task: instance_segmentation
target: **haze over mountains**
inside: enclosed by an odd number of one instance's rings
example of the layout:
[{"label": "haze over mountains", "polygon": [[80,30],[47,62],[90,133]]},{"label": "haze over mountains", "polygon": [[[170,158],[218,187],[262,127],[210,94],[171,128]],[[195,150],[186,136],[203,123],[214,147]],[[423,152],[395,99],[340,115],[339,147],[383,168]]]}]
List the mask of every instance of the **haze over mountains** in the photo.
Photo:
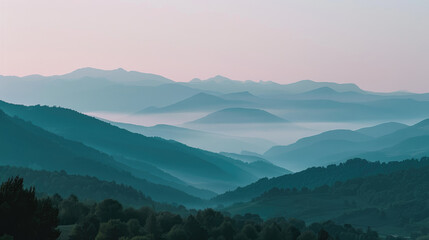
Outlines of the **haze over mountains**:
[{"label": "haze over mountains", "polygon": [[[334,220],[342,223],[368,224],[388,233],[403,233],[424,224],[429,218],[429,214],[420,216],[408,204],[407,194],[417,194],[414,200],[423,205],[425,195],[418,195],[419,189],[427,189],[424,171],[428,167],[429,145],[429,94],[396,93],[379,93],[364,91],[354,84],[341,84],[306,80],[290,84],[280,84],[272,82],[237,81],[218,76],[205,80],[195,79],[189,82],[176,82],[158,75],[122,70],[104,70],[85,68],[64,75],[47,77],[35,75],[23,77],[0,76],[0,112],[0,171],[7,175],[19,173],[26,176],[47,194],[72,192],[49,186],[48,181],[55,179],[65,185],[83,183],[88,185],[86,189],[71,188],[85,198],[98,201],[109,195],[131,205],[139,204],[158,206],[159,202],[196,208],[213,207],[232,213],[257,213],[264,217],[297,217],[310,221]],[[403,181],[404,185],[413,184],[406,192],[388,184],[399,184],[396,178],[413,175],[416,176]],[[90,190],[99,190],[100,198]],[[364,194],[358,197],[354,191],[360,191]],[[384,215],[390,220],[382,224]],[[408,217],[414,220],[393,220]],[[383,196],[374,194],[379,189]],[[377,181],[383,184],[377,188]],[[423,159],[405,161],[414,158]]]},{"label": "haze over mountains", "polygon": [[371,127],[359,129],[355,131],[349,130],[333,130],[298,140],[296,143],[286,146],[275,146],[263,154],[265,158],[270,160],[279,165],[295,171],[302,170],[311,166],[321,166],[340,162],[348,159],[357,157],[364,158],[371,161],[390,161],[413,158],[419,158],[429,155],[428,138],[429,140],[429,120],[424,120],[411,126],[398,123],[386,123]]}]

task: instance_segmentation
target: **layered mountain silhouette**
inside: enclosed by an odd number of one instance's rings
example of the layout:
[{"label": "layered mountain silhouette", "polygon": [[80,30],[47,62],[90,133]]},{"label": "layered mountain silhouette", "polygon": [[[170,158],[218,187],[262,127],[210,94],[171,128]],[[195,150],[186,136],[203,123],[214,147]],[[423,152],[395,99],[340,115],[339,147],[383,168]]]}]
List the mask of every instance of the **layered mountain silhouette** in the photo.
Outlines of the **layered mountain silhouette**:
[{"label": "layered mountain silhouette", "polygon": [[[183,112],[205,111],[210,112],[227,108],[256,108],[267,111],[274,109],[281,110],[291,115],[278,115],[292,121],[345,121],[378,120],[388,121],[404,119],[413,119],[424,118],[429,115],[429,94],[419,94],[399,92],[389,93],[379,93],[364,91],[354,84],[343,84],[306,80],[288,84],[280,84],[272,82],[238,81],[219,76],[204,80],[195,80],[188,82],[175,82],[159,75],[129,71],[123,69],[105,70],[90,68],[83,68],[64,75],[48,76],[32,75],[24,77],[0,76],[0,94],[3,100],[16,103],[31,105],[38,104],[59,106],[73,109],[83,112],[106,111],[110,112],[133,113],[141,111],[146,113]],[[206,95],[196,95],[201,93]]]},{"label": "layered mountain silhouette", "polygon": [[278,165],[293,170],[302,170],[311,166],[321,166],[340,162],[353,157],[361,157],[373,161],[389,161],[410,158],[419,158],[429,154],[429,145],[426,145],[429,134],[428,120],[424,120],[414,125],[410,126],[398,123],[387,123],[367,128],[359,129],[355,131],[347,130],[334,130],[298,140],[296,143],[286,146],[276,146],[267,151],[263,156]]},{"label": "layered mountain silhouette", "polygon": [[258,152],[264,152],[276,144],[266,139],[249,137],[238,137],[203,131],[169,125],[161,124],[150,127],[116,122],[110,122],[111,124],[135,133],[139,133],[146,136],[153,137],[159,137],[180,142],[190,146],[210,151],[217,152],[225,151],[232,152],[240,152],[244,150],[251,149]]},{"label": "layered mountain silhouette", "polygon": [[309,80],[304,80],[290,84],[279,84],[269,81],[261,81],[257,82],[251,81],[241,81],[233,80],[220,75],[204,80],[198,79],[194,79],[186,85],[199,89],[209,91],[215,91],[224,93],[228,93],[248,91],[260,95],[278,93],[283,92],[281,93],[295,94],[302,93],[324,87],[328,87],[339,92],[348,92],[350,91],[362,93],[364,91],[354,84],[343,84],[324,82],[316,82]]},{"label": "layered mountain silhouette", "polygon": [[252,123],[284,123],[288,121],[275,115],[263,110],[250,108],[227,108],[210,114],[204,117],[191,122],[191,123],[196,124],[229,124]]},{"label": "layered mountain silhouette", "polygon": [[65,75],[57,76],[60,79],[72,79],[91,78],[106,79],[110,81],[134,85],[145,86],[156,86],[168,83],[173,83],[173,81],[162,76],[154,74],[137,72],[138,71],[127,71],[121,68],[113,70],[102,70],[88,67],[79,69]]},{"label": "layered mountain silhouette", "polygon": [[[13,118],[0,111],[0,145],[1,165],[6,165],[24,167],[42,170],[57,171],[64,170],[72,174],[87,175],[110,181],[114,181],[131,186],[141,191],[159,201],[168,202],[179,202],[190,204],[199,204],[201,200],[183,192],[167,186],[152,183],[141,178],[135,177],[131,173],[126,171],[127,167],[117,162],[110,156],[80,143],[68,140],[47,131],[16,117]],[[175,200],[173,201],[171,196],[175,196]]]},{"label": "layered mountain silhouette", "polygon": [[163,107],[158,108],[152,107],[145,109],[138,113],[154,113],[177,112],[186,112],[203,111],[207,111],[219,109],[224,108],[230,106],[247,106],[252,104],[241,100],[229,100],[209,94],[205,93],[198,93],[198,94],[173,104]]},{"label": "layered mountain silhouette", "polygon": [[111,155],[117,161],[126,166],[136,169],[143,169],[148,165],[153,166],[165,173],[175,177],[192,186],[220,192],[255,181],[259,178],[246,170],[247,166],[243,162],[226,157],[222,155],[190,147],[174,141],[169,141],[159,138],[153,138],[130,132],[99,120],[79,113],[75,111],[57,107],[12,105],[4,102],[0,102],[0,109],[13,116],[17,116],[53,133],[70,140],[80,142],[88,146]]}]

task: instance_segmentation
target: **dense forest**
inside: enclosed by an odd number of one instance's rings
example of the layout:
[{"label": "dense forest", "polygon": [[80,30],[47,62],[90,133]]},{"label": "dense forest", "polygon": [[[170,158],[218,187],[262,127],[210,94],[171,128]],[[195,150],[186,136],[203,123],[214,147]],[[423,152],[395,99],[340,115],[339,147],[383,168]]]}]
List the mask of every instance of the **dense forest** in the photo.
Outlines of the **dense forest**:
[{"label": "dense forest", "polygon": [[415,236],[429,234],[428,224],[429,220],[429,167],[413,168],[388,174],[353,179],[343,182],[337,182],[331,186],[326,185],[311,189],[305,187],[301,189],[292,188],[282,189],[274,188],[249,202],[236,204],[225,209],[233,213],[250,212],[260,214],[264,217],[287,216],[299,216],[307,221],[318,221],[322,219],[331,219],[341,223],[350,223],[356,226],[372,226],[383,233],[399,233],[405,236]]},{"label": "dense forest", "polygon": [[[303,221],[295,219],[275,218],[263,221],[258,215],[249,214],[232,216],[210,209],[195,211],[190,211],[180,214],[164,211],[155,211],[152,207],[130,208],[124,208],[120,202],[112,199],[107,199],[100,202],[87,203],[79,201],[77,197],[73,195],[65,199],[61,198],[58,194],[45,198],[37,198],[34,188],[25,189],[22,178],[17,177],[9,179],[0,186],[0,239],[4,240],[9,239],[22,240],[31,239],[42,240],[56,239],[61,235],[61,239],[79,240],[90,239],[105,240],[128,239],[137,240],[141,239],[192,240],[217,239],[234,240],[258,239],[265,240],[287,239],[296,240],[313,240],[342,239],[347,240],[362,239],[369,240],[382,238],[375,232],[370,229],[362,230],[356,229],[349,225],[340,226],[330,221],[326,222],[307,225]],[[72,225],[72,232],[60,232],[58,225],[68,226]]]},{"label": "dense forest", "polygon": [[324,167],[315,167],[309,168],[303,171],[292,174],[288,174],[270,179],[264,178],[247,186],[238,188],[233,191],[229,191],[223,194],[217,196],[212,200],[216,203],[221,204],[233,203],[248,200],[256,197],[273,188],[295,188],[299,189],[305,187],[311,189],[324,185],[332,185],[339,181],[344,181],[355,178],[361,177],[372,176],[380,174],[387,174],[403,170],[420,168],[429,166],[429,158],[424,157],[419,160],[414,159],[401,161],[383,162],[372,162],[362,159],[351,159],[343,163],[335,164]]}]

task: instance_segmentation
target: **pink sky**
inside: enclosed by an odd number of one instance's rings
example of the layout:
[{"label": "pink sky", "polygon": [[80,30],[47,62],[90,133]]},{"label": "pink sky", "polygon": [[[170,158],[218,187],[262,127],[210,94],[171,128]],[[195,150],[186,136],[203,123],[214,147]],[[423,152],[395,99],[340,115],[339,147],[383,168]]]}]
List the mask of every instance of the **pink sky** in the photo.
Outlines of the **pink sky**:
[{"label": "pink sky", "polygon": [[157,0],[37,0],[0,0],[0,75],[23,75],[36,74],[49,75],[66,73],[82,67],[93,67],[105,69],[113,69],[121,67],[126,69],[159,74],[177,81],[188,81],[195,77],[204,79],[218,74],[239,80],[268,80],[285,83],[306,79],[318,81],[353,82],[368,90],[383,91],[408,90],[418,92],[429,92],[429,1],[423,0],[406,1],[402,0],[331,0],[327,1],[313,0],[261,0],[171,1]]}]

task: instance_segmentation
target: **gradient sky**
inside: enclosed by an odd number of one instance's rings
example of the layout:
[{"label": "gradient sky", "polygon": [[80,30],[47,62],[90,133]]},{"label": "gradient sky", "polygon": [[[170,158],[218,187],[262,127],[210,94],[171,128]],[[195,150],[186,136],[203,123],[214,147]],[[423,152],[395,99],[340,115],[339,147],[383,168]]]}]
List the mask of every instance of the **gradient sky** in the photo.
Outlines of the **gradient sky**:
[{"label": "gradient sky", "polygon": [[298,0],[294,1],[280,0],[218,0],[214,1],[142,0],[0,0],[0,75],[61,74],[83,67],[93,67],[105,69],[121,68],[159,74],[177,81],[188,81],[195,77],[204,79],[218,74],[239,80],[268,80],[285,83],[306,79],[318,81],[353,82],[367,90],[384,91],[407,90],[417,92],[429,92],[429,0]]}]

